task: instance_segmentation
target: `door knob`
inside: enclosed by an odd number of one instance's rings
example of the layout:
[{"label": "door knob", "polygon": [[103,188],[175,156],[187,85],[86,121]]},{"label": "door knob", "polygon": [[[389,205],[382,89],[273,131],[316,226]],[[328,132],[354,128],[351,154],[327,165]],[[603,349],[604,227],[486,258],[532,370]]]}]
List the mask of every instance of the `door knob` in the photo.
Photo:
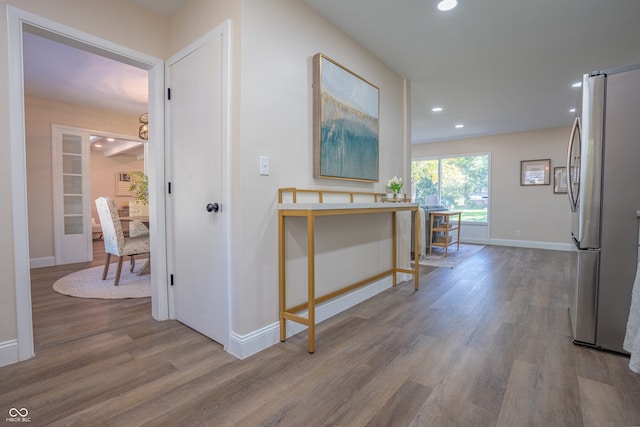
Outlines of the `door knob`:
[{"label": "door knob", "polygon": [[219,204],[217,203],[208,203],[206,207],[207,212],[218,212],[219,210]]}]

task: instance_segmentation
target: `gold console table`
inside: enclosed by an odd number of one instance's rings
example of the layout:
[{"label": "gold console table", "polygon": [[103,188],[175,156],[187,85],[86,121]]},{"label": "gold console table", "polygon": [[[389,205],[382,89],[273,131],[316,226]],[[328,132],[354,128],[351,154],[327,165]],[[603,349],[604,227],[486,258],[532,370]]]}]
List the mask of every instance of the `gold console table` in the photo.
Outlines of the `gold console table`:
[{"label": "gold console table", "polygon": [[[413,212],[416,226],[413,235],[414,247],[418,249],[419,235],[419,216],[417,203],[382,203],[385,194],[326,190],[305,190],[293,188],[280,188],[278,196],[279,207],[278,224],[279,287],[280,339],[283,343],[286,339],[286,321],[290,320],[308,326],[308,353],[315,353],[315,309],[316,305],[375,281],[391,275],[393,286],[397,286],[397,273],[408,273],[413,275],[414,289],[419,290],[419,263],[415,261],[413,269],[405,269],[397,267],[397,246],[396,213],[402,211]],[[381,213],[391,213],[392,229],[392,268],[323,296],[315,297],[315,218],[321,216],[347,215]],[[291,307],[287,307],[286,294],[286,268],[285,217],[307,217],[307,302]],[[305,196],[314,195],[316,202],[299,202],[297,197],[301,194]],[[347,198],[349,202],[326,202],[327,198]],[[283,203],[283,194],[290,194],[291,202]],[[308,313],[307,318],[297,313],[306,308]]]}]

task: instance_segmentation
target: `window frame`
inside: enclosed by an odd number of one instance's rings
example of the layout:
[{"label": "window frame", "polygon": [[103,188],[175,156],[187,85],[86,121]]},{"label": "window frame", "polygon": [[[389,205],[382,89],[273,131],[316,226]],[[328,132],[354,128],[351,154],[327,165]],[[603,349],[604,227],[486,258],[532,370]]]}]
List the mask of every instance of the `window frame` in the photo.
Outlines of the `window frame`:
[{"label": "window frame", "polygon": [[[461,224],[488,226],[490,221],[491,180],[491,152],[480,152],[478,153],[472,153],[456,154],[433,156],[423,156],[415,158],[412,158],[411,163],[425,161],[429,161],[438,160],[438,169],[437,196],[440,205],[442,198],[442,164],[443,160],[465,157],[470,157],[487,156],[487,214],[486,221],[476,221],[462,220]],[[415,201],[415,184],[412,179],[411,184],[411,195],[412,201]]]}]

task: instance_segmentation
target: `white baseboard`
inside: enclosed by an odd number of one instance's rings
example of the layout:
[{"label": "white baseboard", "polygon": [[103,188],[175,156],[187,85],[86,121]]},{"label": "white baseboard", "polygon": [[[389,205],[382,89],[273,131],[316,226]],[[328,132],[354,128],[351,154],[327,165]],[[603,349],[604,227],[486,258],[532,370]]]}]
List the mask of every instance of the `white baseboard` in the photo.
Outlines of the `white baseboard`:
[{"label": "white baseboard", "polygon": [[573,250],[571,243],[544,242],[540,241],[513,240],[509,239],[465,239],[460,241],[462,243],[473,244],[490,245],[503,246],[541,249],[567,251]]},{"label": "white baseboard", "polygon": [[56,258],[53,256],[48,257],[30,258],[30,268],[39,268],[46,267],[55,266],[55,259]]},{"label": "white baseboard", "polygon": [[[399,284],[405,281],[411,280],[413,279],[413,275],[409,273],[404,273],[398,272],[400,273],[396,273],[396,279],[398,284]],[[410,269],[411,267],[409,266],[407,267],[404,268]]]},{"label": "white baseboard", "polygon": [[[279,322],[277,322],[245,335],[231,333],[230,343],[226,350],[240,359],[246,358],[280,342],[280,333]],[[382,292],[392,287],[391,277],[386,278],[326,302],[316,307],[316,324],[321,322]],[[307,329],[307,327],[298,323],[287,321],[287,338]],[[404,280],[408,280],[412,278],[411,274],[399,273],[397,276],[398,283]],[[306,317],[306,311],[299,313]]]},{"label": "white baseboard", "polygon": [[570,242],[564,243],[545,242],[539,241],[512,240],[510,239],[490,239],[490,241],[484,244],[503,246],[517,247],[539,249],[555,250],[566,251],[570,251],[573,249]]},{"label": "white baseboard", "polygon": [[15,363],[19,361],[18,355],[18,351],[17,340],[11,340],[9,341],[0,342],[0,366],[4,366]]}]

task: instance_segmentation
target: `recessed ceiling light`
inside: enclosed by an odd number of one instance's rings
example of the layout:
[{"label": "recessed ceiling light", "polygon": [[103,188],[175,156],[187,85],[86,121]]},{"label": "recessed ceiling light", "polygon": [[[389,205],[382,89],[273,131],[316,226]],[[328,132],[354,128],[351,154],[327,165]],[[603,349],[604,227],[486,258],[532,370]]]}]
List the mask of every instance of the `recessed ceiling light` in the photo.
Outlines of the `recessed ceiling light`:
[{"label": "recessed ceiling light", "polygon": [[578,88],[582,86],[582,82],[576,82],[572,84],[573,89],[574,88]]},{"label": "recessed ceiling light", "polygon": [[572,108],[568,111],[572,113],[576,112],[576,108]]},{"label": "recessed ceiling light", "polygon": [[443,108],[441,107],[434,107],[430,110],[433,112],[439,112],[443,111]]},{"label": "recessed ceiling light", "polygon": [[97,143],[93,145],[95,146],[94,147],[100,148],[101,146],[102,148],[102,144]]},{"label": "recessed ceiling light", "polygon": [[465,126],[462,124],[457,124],[456,123],[455,128],[462,128]]},{"label": "recessed ceiling light", "polygon": [[438,4],[438,9],[442,11],[448,11],[456,7],[459,1],[455,0],[441,0]]}]

